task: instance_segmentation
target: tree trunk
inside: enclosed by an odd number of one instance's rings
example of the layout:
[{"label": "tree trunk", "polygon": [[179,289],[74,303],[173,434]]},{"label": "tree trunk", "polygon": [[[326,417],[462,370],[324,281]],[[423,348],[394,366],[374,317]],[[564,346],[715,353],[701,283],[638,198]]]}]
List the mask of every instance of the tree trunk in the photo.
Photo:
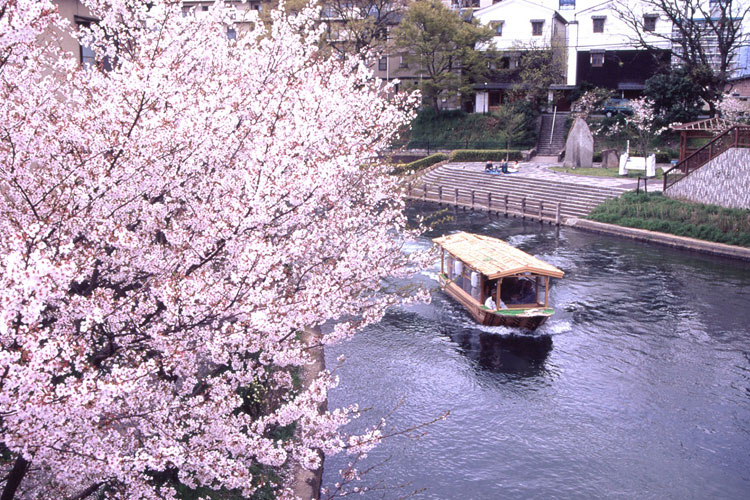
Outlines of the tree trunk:
[{"label": "tree trunk", "polygon": [[20,484],[28,470],[30,463],[23,458],[19,456],[16,460],[14,465],[11,471],[7,477],[6,484],[1,497],[0,500],[13,500]]},{"label": "tree trunk", "polygon": [[708,102],[709,108],[709,113],[710,117],[715,117],[716,115],[716,106],[715,102],[711,101]]}]

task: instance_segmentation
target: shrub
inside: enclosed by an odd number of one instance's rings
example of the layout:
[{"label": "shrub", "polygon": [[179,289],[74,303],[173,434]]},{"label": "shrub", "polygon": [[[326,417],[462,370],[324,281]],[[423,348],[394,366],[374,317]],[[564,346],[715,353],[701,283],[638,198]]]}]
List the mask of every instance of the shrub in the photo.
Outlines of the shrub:
[{"label": "shrub", "polygon": [[668,198],[659,193],[653,194],[625,193],[621,198],[609,200],[600,205],[589,215],[590,219],[606,223],[673,234],[705,240],[741,246],[750,247],[750,211],[724,208],[714,205],[684,202]]},{"label": "shrub", "polygon": [[506,159],[506,154],[509,161],[520,161],[523,157],[522,151],[516,150],[492,149],[486,150],[456,150],[450,153],[449,158],[452,161],[502,161]]},{"label": "shrub", "polygon": [[[442,110],[438,112],[431,108],[424,108],[405,131],[401,139],[396,145],[406,144],[409,149],[454,149],[461,148],[486,149],[503,148],[507,147],[506,139],[496,117],[479,113],[467,113],[461,110]],[[536,115],[527,103],[514,103],[506,105],[517,115],[523,115],[524,121],[523,132],[520,137],[516,137],[511,145],[520,149],[532,148],[536,143]]]},{"label": "shrub", "polygon": [[416,161],[404,164],[398,165],[393,169],[391,173],[397,175],[414,173],[415,172],[433,165],[437,163],[448,159],[448,155],[441,153],[436,153]]}]

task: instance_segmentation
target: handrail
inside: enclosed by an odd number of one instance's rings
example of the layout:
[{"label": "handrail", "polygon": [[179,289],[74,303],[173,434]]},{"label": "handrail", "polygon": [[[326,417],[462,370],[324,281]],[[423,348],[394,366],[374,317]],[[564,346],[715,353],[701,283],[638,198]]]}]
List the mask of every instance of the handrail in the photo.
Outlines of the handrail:
[{"label": "handrail", "polygon": [[551,146],[553,141],[554,133],[554,129],[555,125],[557,108],[555,104],[553,111],[553,119],[551,128],[550,132],[549,145]]},{"label": "handrail", "polygon": [[[750,126],[742,125],[738,125],[730,128],[714,138],[706,144],[678,163],[671,168],[664,172],[663,192],[680,180],[686,177],[732,147],[750,147]],[[684,176],[668,183],[668,177],[671,172],[678,169],[684,173]],[[731,141],[724,141],[729,137]]]}]

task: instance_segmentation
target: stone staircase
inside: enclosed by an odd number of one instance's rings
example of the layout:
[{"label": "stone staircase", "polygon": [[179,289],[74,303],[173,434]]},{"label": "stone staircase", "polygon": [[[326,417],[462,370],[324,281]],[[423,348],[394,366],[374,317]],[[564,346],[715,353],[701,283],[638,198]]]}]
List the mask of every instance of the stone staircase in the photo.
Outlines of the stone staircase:
[{"label": "stone staircase", "polygon": [[554,119],[554,130],[553,127],[553,114],[549,113],[542,114],[542,121],[537,143],[537,155],[542,156],[557,156],[565,147],[565,123],[571,113],[564,113],[558,112]]},{"label": "stone staircase", "polygon": [[[543,205],[543,219],[552,222],[556,218],[556,203],[560,204],[560,219],[586,216],[595,207],[607,199],[619,196],[628,189],[596,186],[525,176],[519,174],[503,175],[490,175],[480,171],[451,168],[451,164],[445,164],[411,180],[409,192],[410,198],[441,202],[449,204],[456,204],[456,189],[459,190],[457,205],[467,207],[474,206],[478,209],[486,209],[489,192],[493,211],[503,212],[505,208],[505,195],[509,196],[509,214],[525,214],[537,219],[540,201]],[[472,204],[472,190],[474,193]]]}]

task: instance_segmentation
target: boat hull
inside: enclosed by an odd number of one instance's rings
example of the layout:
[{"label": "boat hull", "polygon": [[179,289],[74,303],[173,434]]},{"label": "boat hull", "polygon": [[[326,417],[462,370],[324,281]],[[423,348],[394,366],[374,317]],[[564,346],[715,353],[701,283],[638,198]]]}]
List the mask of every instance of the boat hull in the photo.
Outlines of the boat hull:
[{"label": "boat hull", "polygon": [[[552,314],[551,310],[547,309],[519,310],[508,309],[495,312],[482,307],[482,305],[456,284],[447,280],[441,276],[440,281],[443,288],[447,293],[461,304],[472,316],[479,324],[486,326],[501,326],[531,330],[535,329],[542,325]],[[537,314],[533,311],[539,311]]]}]

